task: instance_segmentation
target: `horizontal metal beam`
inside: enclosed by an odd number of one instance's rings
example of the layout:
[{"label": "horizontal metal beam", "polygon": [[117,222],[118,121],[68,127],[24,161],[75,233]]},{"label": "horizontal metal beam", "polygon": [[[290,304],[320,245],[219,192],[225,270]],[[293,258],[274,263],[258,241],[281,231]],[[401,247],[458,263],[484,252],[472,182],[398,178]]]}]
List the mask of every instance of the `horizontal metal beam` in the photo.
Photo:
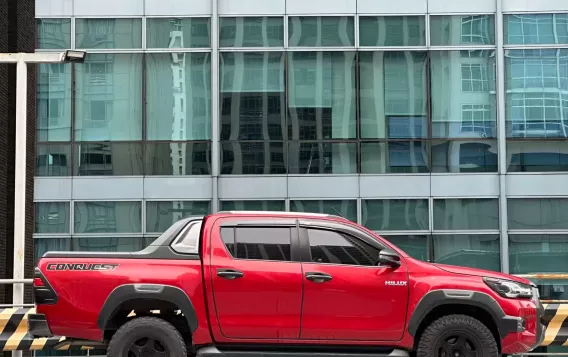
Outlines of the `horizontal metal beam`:
[{"label": "horizontal metal beam", "polygon": [[0,53],[0,63],[16,63],[20,61],[28,63],[61,63],[65,61],[66,57],[66,52],[61,52],[51,53],[40,53]]},{"label": "horizontal metal beam", "polygon": [[33,279],[0,279],[0,285],[13,284],[23,283],[24,284],[29,284],[33,283]]}]

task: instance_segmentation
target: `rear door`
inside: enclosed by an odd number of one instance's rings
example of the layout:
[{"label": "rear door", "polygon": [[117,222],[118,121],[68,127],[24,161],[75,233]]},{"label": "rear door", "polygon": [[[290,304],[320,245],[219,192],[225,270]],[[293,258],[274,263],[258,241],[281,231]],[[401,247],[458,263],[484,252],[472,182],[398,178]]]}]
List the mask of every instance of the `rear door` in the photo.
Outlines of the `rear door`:
[{"label": "rear door", "polygon": [[215,224],[212,232],[219,232],[221,239],[214,237],[219,235],[214,233],[212,239],[211,275],[213,286],[214,301],[219,327],[223,336],[230,339],[299,339],[302,298],[302,271],[299,254],[298,231],[295,219],[272,221],[221,220],[221,224]]}]

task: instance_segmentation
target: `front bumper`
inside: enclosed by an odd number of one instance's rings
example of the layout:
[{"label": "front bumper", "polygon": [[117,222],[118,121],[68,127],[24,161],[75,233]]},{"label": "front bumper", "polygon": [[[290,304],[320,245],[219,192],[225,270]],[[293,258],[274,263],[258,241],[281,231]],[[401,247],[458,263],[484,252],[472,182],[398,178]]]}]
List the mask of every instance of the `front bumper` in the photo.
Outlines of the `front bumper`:
[{"label": "front bumper", "polygon": [[52,337],[53,335],[48,325],[46,318],[44,314],[30,314],[28,317],[28,331],[34,338],[47,337]]}]

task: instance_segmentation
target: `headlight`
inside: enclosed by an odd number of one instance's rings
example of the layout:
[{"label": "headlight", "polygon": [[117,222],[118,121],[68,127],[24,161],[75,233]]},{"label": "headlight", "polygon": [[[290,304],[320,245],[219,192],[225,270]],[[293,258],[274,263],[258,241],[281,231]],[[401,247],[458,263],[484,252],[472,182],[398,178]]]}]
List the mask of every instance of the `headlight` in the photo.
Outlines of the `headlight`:
[{"label": "headlight", "polygon": [[496,292],[504,297],[511,298],[532,298],[533,295],[531,286],[513,281],[496,279],[494,278],[483,278],[484,282]]}]

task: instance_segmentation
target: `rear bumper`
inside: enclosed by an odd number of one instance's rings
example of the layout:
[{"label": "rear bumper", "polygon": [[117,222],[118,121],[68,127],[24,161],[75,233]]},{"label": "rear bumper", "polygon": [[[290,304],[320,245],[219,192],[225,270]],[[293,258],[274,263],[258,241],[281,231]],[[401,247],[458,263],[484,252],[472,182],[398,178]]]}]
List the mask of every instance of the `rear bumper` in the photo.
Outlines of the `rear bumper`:
[{"label": "rear bumper", "polygon": [[47,337],[52,337],[53,335],[48,325],[46,318],[44,314],[30,314],[28,317],[28,331],[34,338]]}]

